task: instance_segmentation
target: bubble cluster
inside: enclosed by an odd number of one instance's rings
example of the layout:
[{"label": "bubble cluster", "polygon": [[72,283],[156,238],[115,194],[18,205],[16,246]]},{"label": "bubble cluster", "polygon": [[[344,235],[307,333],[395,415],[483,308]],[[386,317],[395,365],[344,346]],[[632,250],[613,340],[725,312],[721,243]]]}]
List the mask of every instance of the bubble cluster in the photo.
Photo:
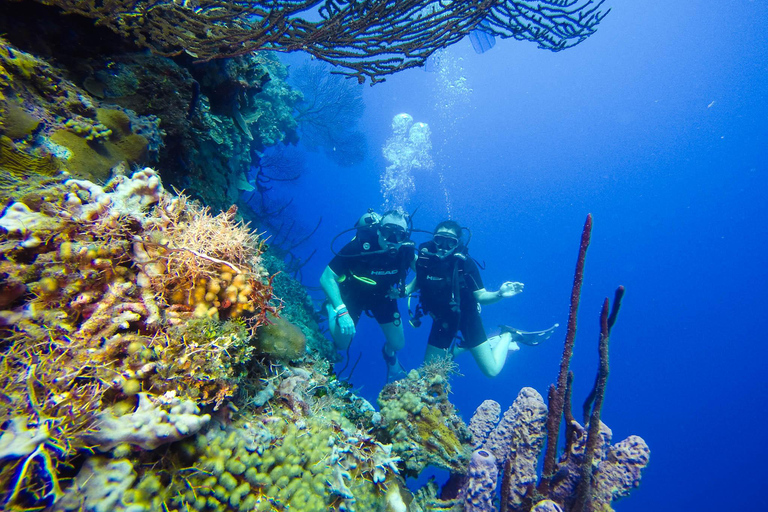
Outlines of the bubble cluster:
[{"label": "bubble cluster", "polygon": [[451,202],[446,181],[446,175],[450,175],[452,170],[451,158],[445,154],[447,149],[451,147],[459,135],[459,128],[470,113],[472,90],[466,77],[461,58],[456,57],[450,52],[446,50],[441,50],[433,55],[436,69],[436,80],[433,94],[434,98],[433,107],[439,122],[436,131],[437,136],[436,159],[439,163],[437,173],[445,199],[446,213],[451,218]]},{"label": "bubble cluster", "polygon": [[409,198],[415,188],[412,170],[417,169],[429,170],[433,168],[431,134],[428,124],[420,122],[414,123],[412,116],[406,113],[401,113],[394,117],[392,123],[393,134],[386,142],[382,149],[384,157],[388,160],[389,164],[383,172],[380,179],[382,196],[384,200],[384,209],[405,209]]}]

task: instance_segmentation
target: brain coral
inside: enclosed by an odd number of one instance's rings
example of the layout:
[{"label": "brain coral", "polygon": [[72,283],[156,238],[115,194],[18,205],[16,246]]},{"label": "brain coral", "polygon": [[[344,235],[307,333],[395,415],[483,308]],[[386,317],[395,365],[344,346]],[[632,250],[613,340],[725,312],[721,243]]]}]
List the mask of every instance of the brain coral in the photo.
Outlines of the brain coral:
[{"label": "brain coral", "polygon": [[304,355],[306,346],[306,338],[300,329],[283,318],[270,315],[266,323],[259,327],[257,333],[258,338],[257,345],[257,349],[261,352],[266,353],[276,358],[284,360],[289,360],[296,359]]}]

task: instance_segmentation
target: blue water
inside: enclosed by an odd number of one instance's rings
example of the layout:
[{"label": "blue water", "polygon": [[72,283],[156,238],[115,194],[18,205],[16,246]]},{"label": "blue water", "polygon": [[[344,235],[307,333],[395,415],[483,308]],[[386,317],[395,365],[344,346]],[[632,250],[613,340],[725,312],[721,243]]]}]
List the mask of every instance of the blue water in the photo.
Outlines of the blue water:
[{"label": "blue water", "polygon": [[[619,284],[628,291],[611,339],[611,368],[603,417],[617,441],[631,434],[641,435],[652,448],[651,460],[639,489],[615,506],[621,512],[657,510],[768,510],[761,462],[768,458],[766,397],[768,254],[768,47],[768,5],[762,1],[645,0],[641,2],[610,2],[613,9],[594,36],[575,48],[554,55],[528,43],[500,40],[492,51],[476,56],[467,39],[449,50],[448,57],[459,65],[472,91],[450,108],[435,106],[454,93],[441,88],[436,74],[417,69],[392,76],[385,83],[364,89],[367,112],[359,124],[369,142],[368,160],[352,168],[338,168],[313,152],[306,176],[281,191],[297,198],[294,214],[311,227],[321,215],[323,226],[302,251],[319,250],[303,272],[305,284],[315,285],[330,257],[329,240],[368,209],[382,204],[378,178],[386,163],[381,153],[393,116],[405,111],[432,128],[434,171],[414,173],[417,188],[410,202],[417,227],[428,229],[447,216],[449,197],[451,217],[472,229],[471,254],[487,265],[482,274],[487,288],[496,290],[504,280],[523,281],[524,294],[483,309],[489,335],[503,322],[531,330],[565,322],[581,228],[588,212],[594,215],[593,241],[588,254],[573,366],[575,377],[574,404],[579,407],[595,377],[599,307]],[[565,332],[563,326],[549,343],[515,353],[497,379],[483,378],[469,355],[459,359],[462,376],[453,380],[453,400],[466,419],[484,399],[494,398],[506,409],[522,386],[533,386],[543,394],[555,380]],[[363,353],[351,382],[373,403],[383,383],[382,336],[373,319],[363,319],[351,350],[352,359]],[[402,362],[411,369],[422,361],[429,324],[418,330],[407,327]]]}]

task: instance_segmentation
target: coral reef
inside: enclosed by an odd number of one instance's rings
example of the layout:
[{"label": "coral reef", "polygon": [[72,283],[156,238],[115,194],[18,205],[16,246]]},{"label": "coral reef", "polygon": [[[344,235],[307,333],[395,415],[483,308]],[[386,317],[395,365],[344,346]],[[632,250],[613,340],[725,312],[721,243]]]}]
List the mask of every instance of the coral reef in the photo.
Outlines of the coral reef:
[{"label": "coral reef", "polygon": [[[30,158],[56,157],[65,169],[77,176],[97,181],[106,181],[112,167],[123,161],[140,164],[146,163],[151,139],[156,147],[161,137],[156,120],[141,117],[132,112],[113,108],[103,108],[98,101],[64,77],[64,73],[43,60],[16,48],[4,39],[0,39],[0,89],[0,134],[8,138],[16,151],[27,153]],[[140,128],[141,134],[137,133],[137,124]]]},{"label": "coral reef", "polygon": [[[93,456],[83,465],[70,488],[56,504],[57,510],[107,510],[140,512],[158,510],[187,511],[299,510],[306,511],[344,510],[405,510],[397,473],[397,458],[391,454],[391,446],[382,444],[359,430],[334,408],[307,409],[284,407],[284,403],[276,399],[270,407],[235,422],[213,421],[207,430],[174,446],[174,450],[153,464],[136,465],[124,458],[107,459]],[[293,376],[302,375],[302,382],[313,383],[322,379],[311,371],[295,368],[288,371]],[[101,483],[96,487],[88,483],[96,471],[108,474],[108,478],[94,477]],[[304,389],[302,398],[315,402]],[[402,504],[399,509],[389,503]]]},{"label": "coral reef", "polygon": [[[4,290],[13,292],[0,311],[0,329],[3,338],[0,379],[5,398],[2,421],[11,427],[3,435],[3,446],[11,435],[16,446],[22,438],[27,449],[5,450],[0,479],[7,503],[42,502],[60,496],[59,475],[70,459],[90,445],[114,446],[120,422],[156,440],[139,441],[130,435],[125,439],[147,449],[156,445],[158,438],[176,439],[197,431],[207,420],[188,399],[218,407],[234,393],[253,348],[246,341],[273,308],[271,290],[259,264],[259,244],[254,234],[232,220],[232,212],[211,216],[207,211],[165,191],[153,170],[146,169],[129,178],[119,174],[103,187],[84,180],[63,180],[18,198],[0,217],[2,258],[0,262]],[[233,282],[212,297],[196,292],[204,279]],[[195,317],[217,324],[200,333]],[[164,408],[154,407],[169,390]],[[121,401],[118,409],[102,410]]]},{"label": "coral reef", "polygon": [[340,417],[341,424],[323,417],[286,417],[284,412],[276,411],[273,415],[261,418],[240,427],[214,428],[187,446],[197,454],[199,468],[186,477],[190,488],[198,489],[199,497],[187,492],[181,501],[192,510],[207,510],[219,504],[224,506],[223,510],[270,510],[270,505],[305,511],[322,511],[339,508],[350,510],[384,510],[382,494],[396,472],[396,458],[391,455],[390,448],[357,431]]},{"label": "coral reef", "polygon": [[431,465],[458,473],[464,473],[471,457],[469,443],[471,435],[467,427],[456,413],[448,398],[450,390],[448,377],[455,369],[451,363],[444,359],[408,373],[407,378],[387,384],[380,394],[378,400],[381,411],[382,425],[391,437],[394,452],[404,461],[406,476],[418,475],[426,466]]}]

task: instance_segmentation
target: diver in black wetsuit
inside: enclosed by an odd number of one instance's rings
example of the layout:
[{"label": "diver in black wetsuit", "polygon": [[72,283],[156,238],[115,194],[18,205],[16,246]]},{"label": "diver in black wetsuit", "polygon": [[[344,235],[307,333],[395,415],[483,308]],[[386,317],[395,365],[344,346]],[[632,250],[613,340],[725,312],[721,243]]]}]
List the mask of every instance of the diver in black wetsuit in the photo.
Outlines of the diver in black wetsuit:
[{"label": "diver in black wetsuit", "polygon": [[[545,331],[528,333],[502,325],[502,333],[488,340],[480,315],[480,305],[492,304],[504,298],[512,297],[522,292],[524,287],[523,283],[506,281],[497,292],[486,291],[477,267],[462,241],[463,228],[453,220],[439,223],[434,231],[432,240],[420,245],[416,267],[416,279],[409,283],[406,290],[409,295],[418,289],[421,295],[420,302],[421,313],[428,313],[433,319],[425,356],[426,362],[446,353],[452,357],[465,350],[469,350],[485,375],[492,377],[498,375],[505,363],[509,351],[519,349],[516,341],[534,345],[548,337],[557,325]],[[459,331],[464,339],[459,347],[451,347]]]},{"label": "diver in black wetsuit", "polygon": [[404,335],[401,317],[396,300],[404,295],[406,274],[414,265],[416,257],[414,244],[409,240],[409,228],[406,216],[395,210],[384,214],[380,219],[376,216],[370,225],[359,231],[355,238],[341,249],[328,265],[321,276],[320,283],[328,299],[326,304],[331,334],[337,350],[347,350],[355,334],[357,323],[363,311],[369,312],[380,325],[386,341],[382,351],[387,364],[388,382],[403,377],[404,371],[395,354],[404,347]]}]

